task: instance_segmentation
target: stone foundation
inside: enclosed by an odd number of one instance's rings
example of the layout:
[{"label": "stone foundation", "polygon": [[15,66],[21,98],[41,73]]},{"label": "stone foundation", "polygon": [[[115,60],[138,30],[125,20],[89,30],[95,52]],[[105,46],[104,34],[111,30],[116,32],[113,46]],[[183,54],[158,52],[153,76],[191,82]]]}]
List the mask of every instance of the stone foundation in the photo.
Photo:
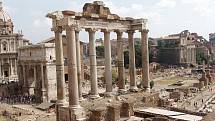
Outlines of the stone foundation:
[{"label": "stone foundation", "polygon": [[85,113],[83,109],[84,108],[79,107],[81,108],[74,109],[67,106],[62,106],[58,108],[58,112],[57,112],[59,116],[58,119],[58,121],[86,121]]}]

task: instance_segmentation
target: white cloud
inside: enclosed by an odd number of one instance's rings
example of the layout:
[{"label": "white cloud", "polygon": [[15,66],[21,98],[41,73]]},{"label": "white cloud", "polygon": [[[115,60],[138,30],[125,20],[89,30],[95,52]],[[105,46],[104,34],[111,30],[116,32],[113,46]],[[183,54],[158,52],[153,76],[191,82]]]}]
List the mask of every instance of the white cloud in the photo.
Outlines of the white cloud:
[{"label": "white cloud", "polygon": [[36,28],[48,28],[46,27],[51,28],[52,24],[52,21],[50,19],[46,18],[38,18],[40,19],[35,19],[33,22],[33,26]]},{"label": "white cloud", "polygon": [[194,11],[198,13],[198,14],[202,16],[206,16],[211,15],[212,11],[210,4],[214,2],[213,0],[181,0],[183,4],[187,4],[191,6],[191,9],[192,7]]},{"label": "white cloud", "polygon": [[158,7],[163,8],[174,8],[176,5],[176,1],[174,0],[162,0],[156,4]]}]

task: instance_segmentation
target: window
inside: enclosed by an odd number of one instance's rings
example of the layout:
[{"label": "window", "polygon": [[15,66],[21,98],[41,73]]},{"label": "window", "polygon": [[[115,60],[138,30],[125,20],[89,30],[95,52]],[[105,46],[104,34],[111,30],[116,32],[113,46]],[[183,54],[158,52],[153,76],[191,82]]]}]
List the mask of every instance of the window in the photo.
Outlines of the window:
[{"label": "window", "polygon": [[7,43],[5,41],[3,44],[3,50],[6,51],[7,51]]}]

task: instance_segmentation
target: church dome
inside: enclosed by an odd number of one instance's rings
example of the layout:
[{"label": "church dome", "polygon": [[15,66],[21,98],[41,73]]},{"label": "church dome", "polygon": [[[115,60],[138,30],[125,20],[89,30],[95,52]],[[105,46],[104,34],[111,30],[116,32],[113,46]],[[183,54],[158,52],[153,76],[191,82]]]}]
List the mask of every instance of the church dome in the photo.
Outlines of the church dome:
[{"label": "church dome", "polygon": [[[11,19],[9,15],[6,11],[3,10],[2,6],[0,6],[0,21],[5,22],[11,22]],[[1,4],[1,3],[0,2],[0,4]]]},{"label": "church dome", "polygon": [[8,34],[12,34],[13,32],[13,23],[9,15],[6,11],[3,10],[2,2],[0,0],[0,34],[4,34],[2,35]]}]

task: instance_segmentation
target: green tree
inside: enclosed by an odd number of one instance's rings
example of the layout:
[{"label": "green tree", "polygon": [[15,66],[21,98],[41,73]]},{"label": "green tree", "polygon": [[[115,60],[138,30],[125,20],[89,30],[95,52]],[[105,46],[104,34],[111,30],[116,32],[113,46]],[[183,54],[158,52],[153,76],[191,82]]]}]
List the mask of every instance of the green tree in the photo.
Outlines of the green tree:
[{"label": "green tree", "polygon": [[201,51],[197,51],[196,54],[196,58],[197,64],[203,64],[203,60],[206,64],[207,62],[207,57],[205,57],[204,53]]},{"label": "green tree", "polygon": [[100,45],[102,46],[97,46],[96,49],[96,53],[98,57],[104,57],[104,45]]},{"label": "green tree", "polygon": [[150,81],[150,88],[151,90],[154,86],[155,85],[154,81]]}]

